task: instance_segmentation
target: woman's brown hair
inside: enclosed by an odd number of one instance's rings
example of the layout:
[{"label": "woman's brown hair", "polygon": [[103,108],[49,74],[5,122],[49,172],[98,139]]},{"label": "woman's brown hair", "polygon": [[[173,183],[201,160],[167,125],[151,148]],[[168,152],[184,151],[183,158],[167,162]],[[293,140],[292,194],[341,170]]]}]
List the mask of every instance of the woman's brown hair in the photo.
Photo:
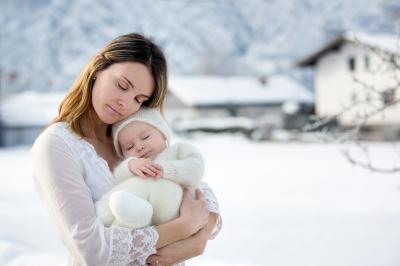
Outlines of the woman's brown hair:
[{"label": "woman's brown hair", "polygon": [[155,83],[155,89],[153,95],[142,105],[158,108],[162,110],[164,101],[167,91],[167,65],[165,57],[161,49],[151,40],[140,34],[134,33],[130,33],[116,38],[107,45],[88,63],[70,88],[68,93],[61,103],[59,109],[59,113],[52,123],[64,121],[69,125],[72,130],[81,137],[85,137],[84,125],[92,121],[95,114],[92,105],[92,91],[97,72],[104,70],[114,63],[131,62],[136,62],[144,64],[149,70],[153,76]]}]

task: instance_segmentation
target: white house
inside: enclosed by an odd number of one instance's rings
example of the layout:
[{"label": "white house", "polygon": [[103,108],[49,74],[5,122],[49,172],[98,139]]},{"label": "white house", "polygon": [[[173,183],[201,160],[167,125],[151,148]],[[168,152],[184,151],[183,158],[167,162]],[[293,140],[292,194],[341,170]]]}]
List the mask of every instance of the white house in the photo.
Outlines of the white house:
[{"label": "white house", "polygon": [[3,146],[22,145],[28,145],[32,144],[34,140],[40,133],[51,121],[57,114],[59,105],[65,94],[65,92],[39,92],[30,91],[26,92],[10,95],[2,99],[2,103],[0,107],[0,116],[1,128],[0,141]]},{"label": "white house", "polygon": [[[399,63],[400,47],[399,36],[380,34],[353,33],[345,32],[316,51],[298,62],[299,67],[315,67],[315,102],[316,114],[322,117],[329,117],[341,114],[338,118],[338,122],[344,126],[354,126],[361,122],[364,117],[380,109],[384,109],[384,111],[372,116],[367,122],[367,126],[400,126],[400,104],[394,104],[400,97],[399,87],[400,75]],[[397,63],[397,69],[391,68],[390,60]]]},{"label": "white house", "polygon": [[[172,122],[177,118],[206,118],[205,120],[197,119],[198,123],[214,124],[214,128],[221,127],[229,127],[254,128],[254,121],[248,118],[264,119],[265,123],[276,124],[282,123],[282,116],[281,105],[285,102],[291,102],[313,104],[313,96],[308,90],[286,77],[274,77],[262,82],[258,79],[253,77],[222,77],[186,76],[184,77],[172,77],[170,81],[170,91],[166,103],[166,118]],[[66,92],[41,92],[27,91],[2,98],[0,106],[0,143],[5,146],[18,145],[30,145],[39,134],[51,121],[57,114],[59,105]],[[224,118],[222,123],[218,118]],[[216,119],[212,122],[212,116]]]},{"label": "white house", "polygon": [[220,121],[219,118],[229,118],[229,120],[225,119],[224,123],[232,125],[236,122],[248,125],[245,118],[249,119],[256,122],[260,125],[274,127],[281,127],[283,122],[282,104],[292,102],[301,105],[313,105],[313,96],[311,92],[301,85],[288,77],[282,76],[276,76],[259,78],[252,76],[174,76],[170,78],[169,87],[170,92],[166,101],[167,116],[171,122],[179,119],[193,122],[198,121],[203,124],[204,118]]}]

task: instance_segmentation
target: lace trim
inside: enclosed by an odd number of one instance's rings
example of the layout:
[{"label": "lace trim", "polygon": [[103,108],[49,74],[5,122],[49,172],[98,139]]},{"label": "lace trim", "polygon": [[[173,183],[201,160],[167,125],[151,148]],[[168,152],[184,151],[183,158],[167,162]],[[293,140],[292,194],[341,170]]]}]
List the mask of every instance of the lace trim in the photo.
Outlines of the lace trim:
[{"label": "lace trim", "polygon": [[91,144],[82,138],[74,134],[68,127],[67,123],[63,122],[60,122],[53,125],[55,126],[53,128],[55,134],[63,138],[71,149],[78,148],[80,153],[76,154],[81,158],[85,155],[89,158],[106,172],[110,172],[107,162],[102,158],[98,155],[92,144]]},{"label": "lace trim", "polygon": [[217,200],[212,190],[208,187],[202,187],[201,190],[203,193],[206,201],[208,205],[208,210],[211,212],[219,213],[219,205]]},{"label": "lace trim", "polygon": [[203,192],[205,199],[208,205],[208,210],[211,212],[218,214],[217,221],[215,226],[210,237],[210,239],[214,239],[218,234],[220,231],[222,227],[222,219],[220,214],[219,205],[214,193],[213,192],[207,185],[201,187],[201,191]]},{"label": "lace trim", "polygon": [[[130,251],[130,257],[131,263],[128,265],[146,265],[146,261],[149,256],[156,253],[156,249],[155,247],[159,236],[157,232],[154,227],[148,227],[143,229],[133,230],[132,233],[133,241],[133,245]],[[130,264],[135,262],[137,264]]]},{"label": "lace trim", "polygon": [[158,234],[154,227],[149,227],[141,229],[132,230],[127,228],[116,226],[111,226],[110,247],[110,251],[109,260],[107,265],[112,266],[139,266],[146,265],[146,261],[149,256],[156,253],[155,245],[158,239]]},{"label": "lace trim", "polygon": [[110,251],[109,258],[107,264],[111,266],[122,266],[128,263],[129,256],[129,252],[131,249],[133,237],[132,236],[129,229],[121,227],[115,226],[111,226],[110,245]]}]

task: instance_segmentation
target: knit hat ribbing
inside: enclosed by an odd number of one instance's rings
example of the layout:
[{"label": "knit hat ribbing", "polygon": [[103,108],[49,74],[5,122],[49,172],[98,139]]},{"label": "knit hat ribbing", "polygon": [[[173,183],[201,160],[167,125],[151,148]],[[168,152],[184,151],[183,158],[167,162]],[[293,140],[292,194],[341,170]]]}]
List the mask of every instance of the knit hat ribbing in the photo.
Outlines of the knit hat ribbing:
[{"label": "knit hat ribbing", "polygon": [[114,147],[117,154],[120,158],[124,158],[119,144],[118,138],[120,131],[130,123],[135,121],[139,121],[144,122],[154,127],[160,131],[165,137],[169,144],[171,136],[171,131],[167,123],[158,109],[154,108],[141,107],[139,110],[130,116],[112,125],[112,134]]}]

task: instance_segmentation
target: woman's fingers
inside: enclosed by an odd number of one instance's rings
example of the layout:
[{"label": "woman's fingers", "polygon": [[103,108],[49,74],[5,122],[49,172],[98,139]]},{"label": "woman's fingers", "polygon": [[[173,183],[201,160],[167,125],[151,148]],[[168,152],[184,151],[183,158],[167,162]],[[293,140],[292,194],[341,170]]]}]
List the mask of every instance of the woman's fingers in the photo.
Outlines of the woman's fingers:
[{"label": "woman's fingers", "polygon": [[189,190],[190,189],[184,188],[183,191],[183,197],[185,201],[185,199],[187,200],[191,200],[189,199],[193,198]]},{"label": "woman's fingers", "polygon": [[200,189],[196,189],[196,199],[201,200],[205,200],[204,194],[202,193]]}]

